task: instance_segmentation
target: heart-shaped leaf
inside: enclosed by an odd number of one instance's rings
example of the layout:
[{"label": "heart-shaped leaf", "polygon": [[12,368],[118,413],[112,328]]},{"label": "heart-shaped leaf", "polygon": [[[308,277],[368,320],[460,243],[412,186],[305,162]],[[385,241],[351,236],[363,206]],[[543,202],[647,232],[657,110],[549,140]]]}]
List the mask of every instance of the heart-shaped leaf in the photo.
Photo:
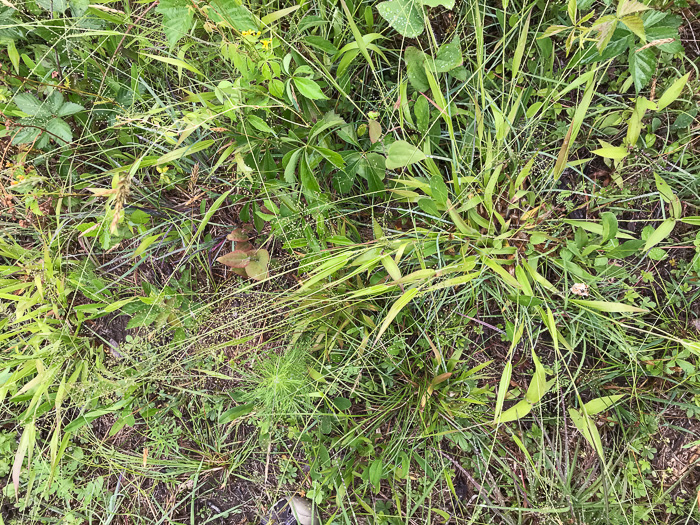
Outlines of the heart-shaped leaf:
[{"label": "heart-shaped leaf", "polygon": [[245,266],[245,270],[248,276],[249,277],[255,280],[263,280],[267,275],[269,259],[270,259],[268,251],[264,249],[260,249],[250,256],[249,263]]}]

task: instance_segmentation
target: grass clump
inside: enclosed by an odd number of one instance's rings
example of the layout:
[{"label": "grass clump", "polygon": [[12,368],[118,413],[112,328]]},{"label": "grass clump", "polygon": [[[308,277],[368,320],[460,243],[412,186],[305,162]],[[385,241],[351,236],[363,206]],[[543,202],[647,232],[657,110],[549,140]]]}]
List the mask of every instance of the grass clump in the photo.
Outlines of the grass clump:
[{"label": "grass clump", "polygon": [[247,387],[244,399],[249,402],[254,403],[262,416],[272,420],[290,418],[308,413],[310,404],[309,394],[313,391],[307,368],[308,350],[298,344],[284,350],[278,354],[273,351],[269,354],[261,357],[260,361],[255,364],[250,376],[246,378]]}]

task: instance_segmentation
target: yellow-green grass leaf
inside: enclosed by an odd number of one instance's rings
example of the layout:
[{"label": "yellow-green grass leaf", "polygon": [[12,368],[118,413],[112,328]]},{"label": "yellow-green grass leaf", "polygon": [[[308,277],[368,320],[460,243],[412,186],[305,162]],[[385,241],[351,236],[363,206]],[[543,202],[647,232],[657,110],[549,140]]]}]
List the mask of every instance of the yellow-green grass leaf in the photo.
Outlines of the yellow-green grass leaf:
[{"label": "yellow-green grass leaf", "polygon": [[643,250],[647,251],[649,250],[667,238],[673,230],[677,221],[671,217],[660,224],[652,234],[648,237],[645,245]]},{"label": "yellow-green grass leaf", "polygon": [[572,299],[571,302],[580,306],[586,307],[605,312],[614,313],[645,313],[649,310],[617,302],[613,302],[590,300],[586,300]]},{"label": "yellow-green grass leaf", "polygon": [[682,77],[676,80],[662,95],[659,99],[657,106],[659,111],[665,108],[672,103],[679,97],[683,90],[689,78],[690,72]]},{"label": "yellow-green grass leaf", "polygon": [[375,338],[374,344],[376,344],[379,339],[402,309],[418,294],[418,288],[412,288],[403,293],[394,303],[389,310],[379,329],[377,336]]}]

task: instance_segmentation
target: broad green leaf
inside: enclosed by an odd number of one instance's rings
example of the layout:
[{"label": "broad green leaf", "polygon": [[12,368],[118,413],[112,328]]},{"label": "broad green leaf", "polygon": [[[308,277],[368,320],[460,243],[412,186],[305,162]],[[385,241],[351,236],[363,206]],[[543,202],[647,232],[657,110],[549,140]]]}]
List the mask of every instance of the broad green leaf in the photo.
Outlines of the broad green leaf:
[{"label": "broad green leaf", "polygon": [[288,183],[294,183],[296,180],[296,169],[298,162],[298,160],[303,151],[302,149],[296,149],[291,153],[288,161],[285,167],[284,174],[284,180]]},{"label": "broad green leaf", "polygon": [[425,155],[420,149],[406,141],[400,140],[391,144],[389,148],[386,163],[386,169],[396,169],[408,166],[426,159]]},{"label": "broad green leaf", "polygon": [[546,381],[546,372],[544,367],[539,360],[533,349],[532,354],[533,362],[535,365],[535,371],[529,385],[525,395],[525,399],[534,405],[538,403],[553,384]]},{"label": "broad green leaf", "polygon": [[218,424],[225,424],[235,420],[248,414],[252,412],[254,408],[254,404],[250,403],[239,405],[228,410],[221,414],[218,420]]},{"label": "broad green leaf", "polygon": [[659,111],[665,108],[675,101],[680,95],[685,87],[690,75],[690,72],[682,77],[676,80],[662,95],[659,99],[657,106]]},{"label": "broad green leaf", "polygon": [[369,130],[369,134],[370,142],[373,144],[379,141],[382,133],[382,127],[380,123],[375,120],[370,120],[368,123]]},{"label": "broad green leaf", "polygon": [[390,0],[379,3],[376,7],[379,13],[387,22],[394,29],[400,34],[405,37],[414,38],[423,33],[424,27],[424,14],[422,5],[420,0]]},{"label": "broad green leaf", "polygon": [[306,97],[313,100],[324,100],[328,98],[323,93],[319,85],[314,80],[303,77],[294,77],[293,80],[296,87],[301,94]]},{"label": "broad green leaf", "polygon": [[606,158],[616,160],[620,160],[625,158],[629,153],[628,148],[621,146],[617,147],[606,147],[597,149],[592,151],[593,154]]},{"label": "broad green leaf", "polygon": [[393,303],[379,329],[377,336],[375,338],[374,343],[375,345],[394,319],[400,312],[418,293],[418,288],[411,288],[405,292]]},{"label": "broad green leaf", "polygon": [[248,9],[235,0],[212,0],[209,5],[214,9],[208,13],[211,19],[217,23],[224,21],[239,31],[256,30],[258,27],[254,17]]},{"label": "broad green leaf", "polygon": [[44,116],[48,116],[48,108],[43,108],[43,103],[38,100],[34,95],[22,93],[15,96],[13,101],[21,111],[30,116],[36,116],[40,117]]},{"label": "broad green leaf", "polygon": [[654,173],[655,182],[657,189],[662,196],[666,202],[671,202],[674,196],[673,192],[670,186],[658,173]]},{"label": "broad green leaf", "polygon": [[463,64],[463,59],[459,37],[455,36],[451,42],[442,45],[438,51],[433,61],[435,72],[440,73],[447,72]]},{"label": "broad green leaf", "polygon": [[585,412],[589,415],[593,415],[597,414],[606,410],[623,398],[625,394],[620,394],[616,395],[608,396],[597,398],[588,402],[584,406]]},{"label": "broad green leaf", "polygon": [[501,414],[498,419],[498,423],[504,423],[514,421],[519,419],[525,416],[531,412],[533,408],[533,404],[526,400],[522,400]]},{"label": "broad green leaf", "polygon": [[449,196],[449,192],[448,188],[443,179],[442,175],[435,174],[431,177],[430,182],[430,187],[432,195],[433,200],[437,203],[441,205],[445,205]]},{"label": "broad green leaf", "polygon": [[630,50],[629,58],[630,72],[633,79],[636,92],[639,93],[651,80],[656,70],[657,61],[657,57],[653,49],[647,48],[646,49]]},{"label": "broad green leaf", "polygon": [[618,225],[616,216],[610,212],[605,212],[601,214],[601,220],[603,227],[603,244],[617,235],[618,231]]},{"label": "broad green leaf", "polygon": [[621,259],[632,255],[638,252],[644,244],[644,240],[629,240],[610,250],[605,253],[605,256],[614,259]]},{"label": "broad green leaf", "polygon": [[596,41],[596,46],[599,53],[603,52],[611,40],[616,28],[617,28],[618,20],[614,15],[605,15],[592,24],[592,28],[599,32]]},{"label": "broad green leaf", "polygon": [[248,114],[245,119],[247,123],[248,123],[261,132],[274,134],[274,132],[265,121],[256,115]]},{"label": "broad green leaf", "polygon": [[369,482],[373,485],[375,493],[379,492],[380,488],[383,471],[383,465],[382,461],[379,457],[371,463],[369,467]]},{"label": "broad green leaf", "polygon": [[580,306],[586,307],[605,312],[618,313],[646,313],[648,310],[617,302],[572,299],[569,301]]},{"label": "broad green leaf", "polygon": [[399,281],[402,277],[400,270],[397,264],[392,257],[388,253],[382,257],[381,262],[384,267],[391,278],[395,281]]},{"label": "broad green leaf", "polygon": [[15,45],[14,40],[10,39],[7,44],[7,49],[8,55],[16,73],[19,74],[19,66],[20,56],[17,50]]},{"label": "broad green leaf", "polygon": [[[571,219],[564,219],[561,221],[574,227],[579,227],[589,232],[599,235],[603,236],[603,225],[598,223],[588,222],[583,220]],[[621,239],[635,239],[630,235],[619,231],[615,237]]]},{"label": "broad green leaf", "polygon": [[320,187],[316,178],[311,169],[306,154],[301,159],[299,165],[299,178],[303,189],[308,192],[316,193],[320,192]]},{"label": "broad green leaf", "polygon": [[424,70],[425,54],[415,47],[409,46],[404,53],[404,60],[406,64],[408,79],[413,88],[420,92],[428,91],[430,87]]},{"label": "broad green leaf", "polygon": [[667,238],[673,230],[676,223],[676,219],[669,218],[660,224],[652,234],[648,237],[645,245],[643,250],[647,251],[649,250]]}]

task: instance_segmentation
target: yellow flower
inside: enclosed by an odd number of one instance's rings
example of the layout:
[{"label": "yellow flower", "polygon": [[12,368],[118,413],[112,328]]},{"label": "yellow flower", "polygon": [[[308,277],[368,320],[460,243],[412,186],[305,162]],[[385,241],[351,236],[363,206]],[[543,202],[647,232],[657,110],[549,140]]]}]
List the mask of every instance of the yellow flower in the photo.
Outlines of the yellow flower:
[{"label": "yellow flower", "polygon": [[270,49],[272,41],[271,39],[266,39],[268,40],[261,40],[261,44],[263,45],[263,49]]},{"label": "yellow flower", "polygon": [[167,166],[157,166],[156,169],[158,173],[163,174],[165,174],[168,170],[169,172],[170,166],[165,165]]}]

